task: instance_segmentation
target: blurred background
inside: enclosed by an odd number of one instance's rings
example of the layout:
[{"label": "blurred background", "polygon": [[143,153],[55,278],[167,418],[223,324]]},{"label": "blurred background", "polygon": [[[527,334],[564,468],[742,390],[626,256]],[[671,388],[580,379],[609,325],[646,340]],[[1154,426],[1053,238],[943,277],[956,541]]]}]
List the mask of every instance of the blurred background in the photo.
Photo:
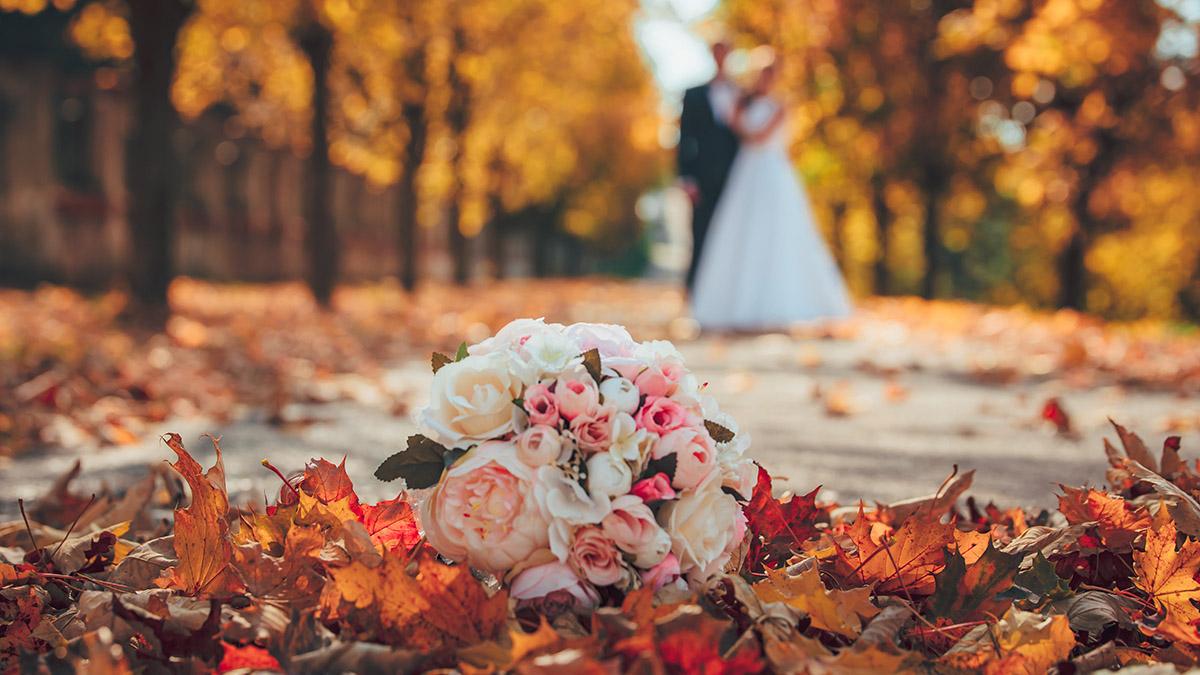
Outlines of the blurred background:
[{"label": "blurred background", "polygon": [[428,283],[468,284],[496,278],[595,275],[676,279],[688,253],[686,201],[671,188],[680,92],[712,76],[706,41],[724,35],[743,51],[765,43],[777,49],[792,116],[792,155],[809,188],[825,236],[857,296],[898,294],[1082,309],[1116,319],[1195,320],[1200,311],[1200,102],[1196,85],[1200,0],[457,0],[0,0],[0,283],[24,287],[50,282],[86,289],[126,288],[141,306],[162,305],[172,278],[182,275],[218,281],[304,280],[320,303],[328,302],[336,283],[396,279],[406,290]]}]

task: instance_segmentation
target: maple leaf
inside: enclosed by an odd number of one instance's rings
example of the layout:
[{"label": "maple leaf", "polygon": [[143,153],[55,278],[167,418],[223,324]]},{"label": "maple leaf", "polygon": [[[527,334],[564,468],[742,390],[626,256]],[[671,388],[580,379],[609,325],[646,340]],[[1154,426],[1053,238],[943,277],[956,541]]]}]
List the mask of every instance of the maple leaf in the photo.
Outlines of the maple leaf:
[{"label": "maple leaf", "polygon": [[425,650],[465,646],[494,638],[507,617],[507,595],[503,591],[490,596],[466,567],[444,565],[427,550],[420,550],[412,563],[399,556],[388,553],[377,567],[370,567],[357,560],[344,567],[329,569],[330,578],[321,597],[321,612],[326,619],[339,621],[356,631],[372,635],[380,641],[390,645]]},{"label": "maple leaf", "polygon": [[772,482],[769,474],[760,466],[756,485],[750,501],[744,508],[751,539],[744,569],[752,574],[766,568],[772,569],[785,565],[791,556],[803,543],[817,534],[816,519],[821,512],[815,501],[819,487],[804,496],[795,496],[783,503],[772,496]]},{"label": "maple leaf", "polygon": [[345,457],[340,464],[336,465],[322,458],[310,460],[306,467],[300,484],[300,488],[307,491],[324,504],[328,504],[348,499],[350,504],[357,504],[358,500],[352,482],[345,469]]},{"label": "maple leaf", "polygon": [[1177,529],[1174,522],[1165,516],[1165,508],[1156,519],[1155,528],[1147,532],[1145,550],[1133,552],[1136,585],[1147,593],[1164,614],[1162,621],[1154,628],[1154,632],[1193,645],[1200,645],[1200,638],[1196,626],[1200,619],[1200,611],[1194,603],[1200,602],[1200,584],[1195,580],[1200,573],[1200,542],[1188,540],[1176,550]]},{"label": "maple leaf", "polygon": [[1040,675],[1047,672],[1057,663],[1067,658],[1077,642],[1065,615],[1046,616],[1011,608],[998,623],[977,626],[968,633],[937,661],[951,668],[966,670],[985,670],[989,672]]},{"label": "maple leaf", "polygon": [[283,669],[279,661],[266,650],[255,645],[237,646],[222,641],[223,655],[217,667],[217,673],[224,673],[243,670],[248,671],[282,671]]},{"label": "maple leaf", "polygon": [[380,502],[373,505],[365,505],[361,507],[362,513],[361,521],[372,541],[390,552],[408,552],[421,540],[421,533],[412,506],[403,495],[394,499]]},{"label": "maple leaf", "polygon": [[996,598],[1012,586],[1014,576],[1024,556],[1020,554],[1005,554],[989,544],[983,552],[974,562],[968,564],[961,553],[954,551],[947,551],[945,568],[935,575],[935,590],[930,599],[930,609],[934,617],[953,619],[960,622],[1002,614],[1011,603],[1011,599]]},{"label": "maple leaf", "polygon": [[492,667],[498,671],[510,670],[527,657],[560,645],[565,639],[546,621],[545,617],[540,617],[539,626],[533,633],[527,633],[518,627],[510,627],[506,640],[482,642],[467,648],[459,650],[458,657],[460,661],[476,668]]},{"label": "maple leaf", "polygon": [[905,594],[928,595],[935,586],[933,574],[943,567],[943,549],[954,540],[954,528],[952,524],[941,524],[937,518],[924,511],[906,520],[899,529],[890,534],[885,526],[879,524],[882,531],[873,533],[874,526],[864,516],[860,506],[859,516],[846,533],[857,547],[853,553],[847,552],[839,543],[837,547],[837,567],[847,579],[856,584],[872,586],[877,594]]},{"label": "maple leaf", "polygon": [[1071,525],[1094,521],[1097,525],[1099,533],[1104,543],[1110,548],[1124,548],[1130,546],[1139,533],[1150,527],[1150,517],[1143,509],[1135,508],[1123,498],[1092,489],[1082,489],[1059,485],[1064,493],[1059,499],[1059,510]]},{"label": "maple leaf", "polygon": [[166,582],[171,587],[193,596],[220,596],[241,593],[242,585],[232,568],[233,549],[227,518],[229,507],[220,448],[216,438],[211,438],[216,455],[214,466],[205,473],[197,461],[186,451],[178,434],[170,433],[164,436],[165,443],[178,455],[178,460],[171,465],[189,484],[192,494],[191,503],[187,508],[175,510],[174,546],[178,560]]},{"label": "maple leaf", "polygon": [[862,629],[862,620],[875,616],[880,610],[870,602],[871,590],[865,587],[848,590],[827,590],[820,579],[820,573],[815,565],[807,568],[797,575],[790,575],[786,570],[768,570],[766,579],[752,586],[755,593],[763,602],[783,602],[807,614],[811,619],[813,627],[853,638],[857,637]]}]

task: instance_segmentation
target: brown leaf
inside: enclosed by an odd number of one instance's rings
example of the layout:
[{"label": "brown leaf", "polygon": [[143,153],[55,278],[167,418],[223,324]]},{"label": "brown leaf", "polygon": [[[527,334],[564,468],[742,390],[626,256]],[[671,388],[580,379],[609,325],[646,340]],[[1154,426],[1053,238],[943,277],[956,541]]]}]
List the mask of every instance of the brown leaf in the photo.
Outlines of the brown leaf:
[{"label": "brown leaf", "polygon": [[876,593],[927,595],[934,589],[934,575],[944,564],[943,551],[954,539],[954,528],[952,524],[942,524],[937,517],[921,512],[905,521],[894,533],[880,523],[871,524],[860,509],[859,517],[847,532],[857,549],[850,553],[839,544],[837,548],[837,569],[850,583],[871,585]]},{"label": "brown leaf", "polygon": [[1092,489],[1081,489],[1060,485],[1064,493],[1059,499],[1059,510],[1072,525],[1090,522],[1096,522],[1101,537],[1106,545],[1111,548],[1125,548],[1131,545],[1134,539],[1150,525],[1150,516],[1142,509],[1138,509],[1119,497]]},{"label": "brown leaf", "polygon": [[503,592],[490,596],[466,567],[441,564],[428,550],[421,550],[412,564],[397,555],[385,554],[382,564],[372,569],[355,560],[345,567],[329,569],[330,579],[321,598],[321,612],[329,620],[339,621],[357,631],[373,635],[374,639],[394,646],[425,650],[465,646],[494,638],[507,617],[507,595]]},{"label": "brown leaf", "polygon": [[217,458],[214,466],[206,472],[202,472],[202,467],[185,449],[178,434],[170,433],[163,438],[179,458],[172,466],[189,484],[192,494],[191,503],[187,508],[175,510],[175,534],[173,542],[178,560],[166,584],[191,596],[220,597],[240,593],[243,586],[232,569],[233,550],[227,518],[229,509],[221,453],[217,439],[211,438]]},{"label": "brown leaf", "polygon": [[753,590],[763,602],[782,602],[807,614],[815,628],[840,634],[852,639],[857,637],[861,631],[863,619],[870,619],[880,611],[871,603],[871,589],[864,587],[847,590],[828,590],[822,582],[817,566],[810,566],[794,577],[785,570],[768,570],[766,579],[754,585]]}]

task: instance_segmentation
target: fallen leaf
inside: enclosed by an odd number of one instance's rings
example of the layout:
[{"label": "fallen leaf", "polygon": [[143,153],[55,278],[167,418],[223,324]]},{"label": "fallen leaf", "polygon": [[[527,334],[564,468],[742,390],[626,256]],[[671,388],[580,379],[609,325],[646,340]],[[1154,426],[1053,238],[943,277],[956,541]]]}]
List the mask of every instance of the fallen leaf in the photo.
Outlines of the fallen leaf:
[{"label": "fallen leaf", "polygon": [[1194,645],[1200,645],[1200,638],[1196,626],[1200,619],[1200,611],[1195,603],[1200,602],[1200,584],[1195,580],[1200,573],[1200,542],[1187,540],[1177,550],[1176,541],[1177,530],[1174,521],[1165,517],[1158,517],[1154,528],[1147,532],[1145,550],[1133,552],[1136,585],[1150,595],[1151,599],[1164,615],[1161,621],[1154,627],[1153,632]]},{"label": "fallen leaf", "polygon": [[757,482],[750,501],[744,508],[751,542],[746,558],[746,569],[750,574],[765,568],[773,569],[785,565],[791,556],[803,543],[817,534],[816,519],[821,512],[815,501],[819,488],[804,496],[792,496],[786,503],[775,499],[772,494],[772,482],[769,474],[760,465]]},{"label": "fallen leaf", "polygon": [[187,508],[175,510],[175,534],[173,543],[178,560],[167,581],[169,586],[191,596],[218,597],[240,593],[243,585],[232,569],[233,550],[227,518],[229,508],[220,448],[217,439],[212,438],[216,459],[213,467],[206,472],[186,450],[179,435],[171,433],[163,437],[166,443],[179,457],[171,466],[190,484],[192,494],[191,503]]},{"label": "fallen leaf", "polygon": [[1125,548],[1131,545],[1134,539],[1150,525],[1150,516],[1142,509],[1136,508],[1122,498],[1092,489],[1081,489],[1060,485],[1064,493],[1059,499],[1059,510],[1072,525],[1090,522],[1096,522],[1102,540],[1110,548]]},{"label": "fallen leaf", "polygon": [[807,614],[811,619],[814,628],[839,634],[854,639],[862,632],[863,620],[873,618],[880,610],[871,603],[871,590],[865,587],[846,590],[829,590],[823,585],[817,566],[810,566],[797,575],[791,575],[783,569],[768,570],[766,579],[753,585],[754,592],[764,602],[782,602]]},{"label": "fallen leaf", "polygon": [[908,519],[893,533],[884,532],[877,537],[872,536],[872,525],[861,515],[846,532],[857,548],[851,553],[838,544],[837,570],[848,580],[857,585],[870,585],[876,594],[898,594],[929,595],[935,587],[934,573],[941,570],[944,564],[943,549],[953,541],[953,525],[940,523],[938,519],[922,512]]},{"label": "fallen leaf", "polygon": [[380,502],[376,504],[362,506],[362,522],[373,542],[389,551],[398,552],[406,552],[413,548],[421,539],[421,533],[412,506],[402,494],[401,496],[394,499]]}]

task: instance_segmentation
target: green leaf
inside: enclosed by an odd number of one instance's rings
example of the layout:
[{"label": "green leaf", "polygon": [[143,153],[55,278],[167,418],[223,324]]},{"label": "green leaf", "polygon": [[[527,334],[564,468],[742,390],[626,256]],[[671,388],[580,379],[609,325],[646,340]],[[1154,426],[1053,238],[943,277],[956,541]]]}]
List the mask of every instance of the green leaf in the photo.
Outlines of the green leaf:
[{"label": "green leaf", "polygon": [[602,378],[602,370],[600,354],[596,347],[587,351],[582,354],[584,366],[595,382],[599,384]]},{"label": "green leaf", "polygon": [[963,557],[956,551],[946,551],[944,570],[935,575],[936,588],[929,602],[933,615],[960,621],[987,614],[1000,615],[1006,610],[1011,599],[1002,594],[1012,586],[1014,576],[1023,558],[1021,554],[1009,554],[1001,552],[989,542],[988,547],[979,560],[967,567]]},{"label": "green leaf", "polygon": [[1054,566],[1039,551],[1034,557],[1030,568],[1016,575],[1012,587],[1001,595],[1019,602],[1023,609],[1034,609],[1044,604],[1049,600],[1056,600],[1069,596],[1071,592],[1067,581],[1058,576]]},{"label": "green leaf", "polygon": [[450,451],[440,444],[420,434],[408,437],[406,449],[390,456],[377,468],[374,475],[377,479],[387,482],[403,477],[409,488],[416,489],[431,487],[437,484],[445,467],[445,457]]},{"label": "green leaf", "polygon": [[734,432],[727,428],[717,423],[710,420],[705,420],[704,424],[710,436],[718,443],[724,443],[732,441],[735,437]]},{"label": "green leaf", "polygon": [[453,362],[452,359],[448,356],[439,352],[434,352],[431,357],[432,372],[436,374],[443,366]]},{"label": "green leaf", "polygon": [[455,362],[461,361],[467,358],[468,354],[468,345],[464,340],[459,346],[457,350],[455,358]]}]

